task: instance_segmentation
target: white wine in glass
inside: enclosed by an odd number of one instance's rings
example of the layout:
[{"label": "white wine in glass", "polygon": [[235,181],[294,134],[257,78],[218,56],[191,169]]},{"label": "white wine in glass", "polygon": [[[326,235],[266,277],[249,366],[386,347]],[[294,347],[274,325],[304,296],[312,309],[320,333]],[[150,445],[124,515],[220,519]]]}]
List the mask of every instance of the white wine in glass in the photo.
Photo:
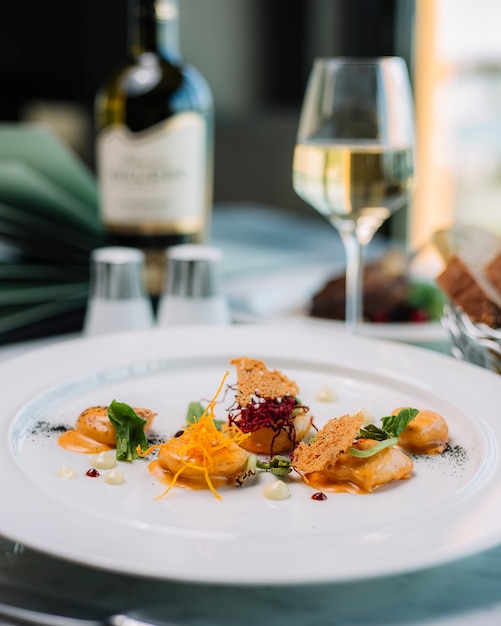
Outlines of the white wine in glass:
[{"label": "white wine in glass", "polygon": [[300,118],[293,163],[293,186],[298,195],[326,218],[339,231],[346,253],[346,326],[353,332],[362,318],[363,304],[362,297],[363,251],[383,222],[394,212],[407,203],[412,186],[414,165],[414,132],[412,94],[407,69],[403,59],[395,57],[373,59],[355,58],[316,58],[309,77]]}]

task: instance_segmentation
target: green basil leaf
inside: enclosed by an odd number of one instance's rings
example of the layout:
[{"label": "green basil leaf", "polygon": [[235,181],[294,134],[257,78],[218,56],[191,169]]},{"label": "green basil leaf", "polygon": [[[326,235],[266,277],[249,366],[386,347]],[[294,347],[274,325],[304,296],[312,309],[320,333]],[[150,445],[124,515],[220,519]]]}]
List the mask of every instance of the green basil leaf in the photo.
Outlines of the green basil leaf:
[{"label": "green basil leaf", "polygon": [[393,415],[382,418],[382,428],[392,437],[396,437],[398,438],[410,422],[419,413],[418,409],[407,407],[403,407],[397,415]]},{"label": "green basil leaf", "polygon": [[137,450],[138,445],[143,449],[147,448],[148,444],[144,429],[147,422],[136,413],[132,407],[127,404],[118,402],[114,400],[108,407],[108,416],[116,431],[116,456],[117,460],[126,461],[132,461],[138,457]]}]

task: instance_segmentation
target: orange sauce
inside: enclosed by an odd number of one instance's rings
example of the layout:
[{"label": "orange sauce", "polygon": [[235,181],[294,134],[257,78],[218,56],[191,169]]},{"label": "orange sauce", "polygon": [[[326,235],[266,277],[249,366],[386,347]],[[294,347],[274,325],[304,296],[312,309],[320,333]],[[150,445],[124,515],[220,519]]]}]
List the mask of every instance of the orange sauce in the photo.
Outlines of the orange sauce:
[{"label": "orange sauce", "polygon": [[332,480],[325,476],[325,474],[321,472],[313,472],[308,474],[304,475],[303,479],[305,483],[314,488],[325,491],[340,493],[365,494],[370,493],[369,491],[365,490],[351,482],[345,482]]},{"label": "orange sauce", "polygon": [[95,440],[83,434],[76,430],[69,430],[60,435],[58,439],[58,444],[65,449],[72,452],[88,454],[92,454],[113,449],[114,447],[104,443]]}]

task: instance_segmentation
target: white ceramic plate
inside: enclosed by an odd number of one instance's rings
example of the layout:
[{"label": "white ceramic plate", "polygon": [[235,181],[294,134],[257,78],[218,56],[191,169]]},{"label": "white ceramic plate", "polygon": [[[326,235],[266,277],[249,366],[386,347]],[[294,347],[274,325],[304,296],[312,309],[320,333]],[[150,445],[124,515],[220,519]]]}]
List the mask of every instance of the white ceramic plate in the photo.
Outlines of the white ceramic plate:
[{"label": "white ceramic plate", "polygon": [[[308,307],[312,297],[337,271],[343,271],[343,266],[333,266],[322,262],[288,269],[281,268],[274,271],[262,272],[241,273],[233,278],[228,276],[225,284],[233,318],[236,322],[251,323],[281,323],[322,326],[326,329],[342,326],[343,322],[310,317],[308,313]],[[360,334],[366,336],[428,346],[435,344],[447,346],[447,333],[439,321],[419,323],[361,323]]]},{"label": "white ceramic plate", "polygon": [[[501,542],[501,490],[499,398],[501,394],[501,378],[492,373],[417,347],[313,329],[239,325],[230,327],[160,329],[62,342],[1,363],[2,407],[0,422],[0,533],[49,554],[107,570],[166,579],[229,584],[277,584],[351,580],[409,571],[442,563],[489,548]],[[244,355],[265,359],[270,368],[278,368],[299,382],[302,400],[312,408],[319,426],[331,417],[363,408],[376,419],[405,404],[441,412],[450,424],[453,452],[416,460],[413,477],[366,495],[329,493],[326,501],[312,500],[313,489],[290,478],[290,499],[274,502],[263,497],[264,485],[274,477],[265,472],[246,487],[221,489],[222,501],[208,492],[175,488],[167,498],[155,499],[164,489],[149,473],[147,459],[119,466],[127,481],[118,487],[84,474],[90,466],[88,457],[65,451],[57,445],[57,426],[72,425],[82,409],[116,400],[157,410],[155,429],[159,435],[170,436],[183,424],[188,402],[212,397],[226,369],[234,380],[230,359]],[[320,403],[314,397],[325,384],[337,394],[337,401]],[[60,479],[57,471],[66,464],[79,472],[75,480]],[[218,407],[219,412],[232,403],[229,395]]]}]

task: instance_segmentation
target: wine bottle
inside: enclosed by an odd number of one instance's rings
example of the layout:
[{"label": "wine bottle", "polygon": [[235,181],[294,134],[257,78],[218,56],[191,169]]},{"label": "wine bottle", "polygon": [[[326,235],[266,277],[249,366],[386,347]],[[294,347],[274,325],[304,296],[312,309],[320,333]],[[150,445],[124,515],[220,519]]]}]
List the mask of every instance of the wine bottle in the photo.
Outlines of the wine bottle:
[{"label": "wine bottle", "polygon": [[100,213],[109,244],[139,248],[144,250],[147,290],[154,299],[161,293],[164,283],[166,247],[183,243],[201,243],[208,239],[212,204],[213,170],[213,99],[210,87],[200,72],[182,59],[179,43],[179,0],[128,0],[128,58],[96,95],[95,104],[96,144],[96,163],[100,197]]}]

